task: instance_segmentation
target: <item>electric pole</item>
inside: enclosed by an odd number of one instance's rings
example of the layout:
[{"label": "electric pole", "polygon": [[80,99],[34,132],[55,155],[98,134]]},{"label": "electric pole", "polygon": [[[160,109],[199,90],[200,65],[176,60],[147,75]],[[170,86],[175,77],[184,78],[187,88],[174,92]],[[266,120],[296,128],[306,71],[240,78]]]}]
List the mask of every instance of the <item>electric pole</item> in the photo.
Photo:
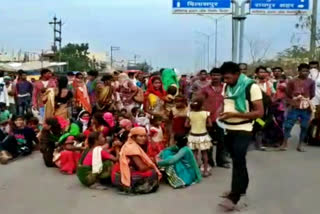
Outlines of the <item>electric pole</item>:
[{"label": "electric pole", "polygon": [[315,57],[316,53],[316,46],[317,28],[317,14],[318,0],[313,0],[313,7],[311,21],[311,28],[310,45],[310,58],[311,60]]},{"label": "electric pole", "polygon": [[[54,40],[52,49],[55,54],[58,50],[57,43],[58,41],[59,47],[59,51],[61,50],[62,38],[62,23],[61,18],[58,22],[56,16],[54,16],[53,21],[54,22],[49,22],[50,25],[53,25]],[[61,61],[60,58],[61,57],[59,53],[59,61]]]},{"label": "electric pole", "polygon": [[111,65],[111,70],[113,66],[113,51],[119,51],[120,49],[120,47],[111,46],[110,50],[111,48],[110,56],[111,60],[110,58],[111,62],[110,63]]},{"label": "electric pole", "polygon": [[137,58],[141,57],[140,56],[136,54],[134,56],[134,64],[137,65]]}]

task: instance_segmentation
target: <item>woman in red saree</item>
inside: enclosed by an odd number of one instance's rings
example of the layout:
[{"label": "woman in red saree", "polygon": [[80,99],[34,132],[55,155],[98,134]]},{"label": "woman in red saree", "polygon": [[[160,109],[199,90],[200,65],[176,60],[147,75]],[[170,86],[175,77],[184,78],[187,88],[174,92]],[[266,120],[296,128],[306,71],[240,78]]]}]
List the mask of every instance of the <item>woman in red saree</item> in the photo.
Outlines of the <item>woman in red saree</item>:
[{"label": "woman in red saree", "polygon": [[158,76],[153,76],[149,80],[147,89],[145,93],[145,103],[144,107],[146,112],[154,116],[160,116],[165,117],[165,115],[167,115],[165,108],[166,96],[167,95],[165,90],[164,90],[162,82],[160,77]]},{"label": "woman in red saree", "polygon": [[84,77],[82,73],[78,73],[77,72],[76,77],[73,83],[74,94],[75,104],[76,107],[79,107],[89,112],[90,113],[92,113],[92,108],[91,108],[89,96],[86,85],[84,81]]}]

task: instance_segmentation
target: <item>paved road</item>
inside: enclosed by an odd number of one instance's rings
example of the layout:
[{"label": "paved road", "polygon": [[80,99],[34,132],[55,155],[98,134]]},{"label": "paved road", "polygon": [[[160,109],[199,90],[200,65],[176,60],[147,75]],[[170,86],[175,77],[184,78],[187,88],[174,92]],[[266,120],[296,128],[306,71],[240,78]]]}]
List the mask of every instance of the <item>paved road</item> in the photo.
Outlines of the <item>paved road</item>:
[{"label": "paved road", "polygon": [[[104,213],[127,214],[166,214],[171,213],[180,214],[205,214],[222,213],[216,206],[220,200],[219,195],[229,187],[231,170],[227,170],[218,168],[213,170],[213,176],[204,180],[201,184],[195,185],[186,189],[174,190],[163,184],[157,193],[143,196],[125,196],[117,194],[115,190],[111,188],[105,191],[99,191],[87,189],[81,186],[75,176],[69,176],[60,174],[57,169],[46,169],[39,153],[35,153],[31,156],[14,162],[6,166],[0,166],[0,214],[79,214]],[[319,196],[320,188],[320,148],[314,147],[308,147],[306,153],[297,153],[293,147],[288,152],[267,152],[251,151],[248,156],[248,163],[251,182],[248,194],[249,207],[239,213],[254,214],[320,214],[319,204],[320,200]]]}]

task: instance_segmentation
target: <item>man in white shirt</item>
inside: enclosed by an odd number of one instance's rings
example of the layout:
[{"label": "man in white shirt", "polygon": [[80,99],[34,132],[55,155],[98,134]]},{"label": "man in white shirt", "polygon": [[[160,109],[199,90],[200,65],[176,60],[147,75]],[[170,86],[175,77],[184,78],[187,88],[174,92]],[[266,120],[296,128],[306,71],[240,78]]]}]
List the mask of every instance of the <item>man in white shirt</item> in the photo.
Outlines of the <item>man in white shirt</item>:
[{"label": "man in white shirt", "polygon": [[15,90],[13,86],[13,82],[12,84],[11,79],[9,76],[5,76],[4,78],[5,86],[7,90],[7,96],[9,104],[9,108],[8,109],[12,115],[16,115],[16,111],[15,98]]},{"label": "man in white shirt", "polygon": [[316,106],[317,111],[319,110],[320,104],[320,77],[319,66],[319,62],[317,61],[312,61],[310,62],[309,63],[310,69],[310,73],[309,78],[315,81],[315,96],[312,100],[313,105]]},{"label": "man in white shirt", "polygon": [[2,71],[0,71],[0,102],[5,103],[7,107],[9,107],[9,103],[8,96],[7,88],[5,87],[4,76],[4,72]]}]

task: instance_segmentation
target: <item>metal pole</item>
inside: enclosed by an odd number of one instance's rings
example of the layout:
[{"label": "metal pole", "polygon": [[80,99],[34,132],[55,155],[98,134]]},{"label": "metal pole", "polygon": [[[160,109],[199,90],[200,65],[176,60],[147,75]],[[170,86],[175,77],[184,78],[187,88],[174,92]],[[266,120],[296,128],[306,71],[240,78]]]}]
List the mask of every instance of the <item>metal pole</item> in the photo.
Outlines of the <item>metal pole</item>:
[{"label": "metal pole", "polygon": [[245,9],[246,5],[248,2],[249,1],[244,1],[243,3],[242,1],[241,8],[241,13],[239,18],[240,24],[240,36],[239,40],[240,38],[239,55],[239,63],[243,62],[243,54],[244,50],[243,52],[244,46],[244,29],[245,25],[246,13]]},{"label": "metal pole", "polygon": [[318,0],[313,0],[312,18],[311,23],[311,29],[310,46],[310,60],[311,60],[315,57],[316,49],[316,45],[317,27],[317,18]]},{"label": "metal pole", "polygon": [[111,66],[111,70],[113,66],[113,47],[111,45],[111,64],[110,62]]},{"label": "metal pole", "polygon": [[217,52],[218,38],[218,19],[216,19],[215,22],[215,67],[217,67]]},{"label": "metal pole", "polygon": [[237,62],[238,50],[238,41],[239,35],[238,31],[239,31],[238,21],[237,19],[239,15],[239,4],[236,0],[233,1],[234,5],[234,8],[232,16],[233,21],[232,22],[233,39],[232,50],[232,60],[233,62]]},{"label": "metal pole", "polygon": [[208,36],[207,45],[207,58],[208,62],[207,67],[208,65],[208,70],[207,70],[209,73],[210,69],[210,36]]}]

